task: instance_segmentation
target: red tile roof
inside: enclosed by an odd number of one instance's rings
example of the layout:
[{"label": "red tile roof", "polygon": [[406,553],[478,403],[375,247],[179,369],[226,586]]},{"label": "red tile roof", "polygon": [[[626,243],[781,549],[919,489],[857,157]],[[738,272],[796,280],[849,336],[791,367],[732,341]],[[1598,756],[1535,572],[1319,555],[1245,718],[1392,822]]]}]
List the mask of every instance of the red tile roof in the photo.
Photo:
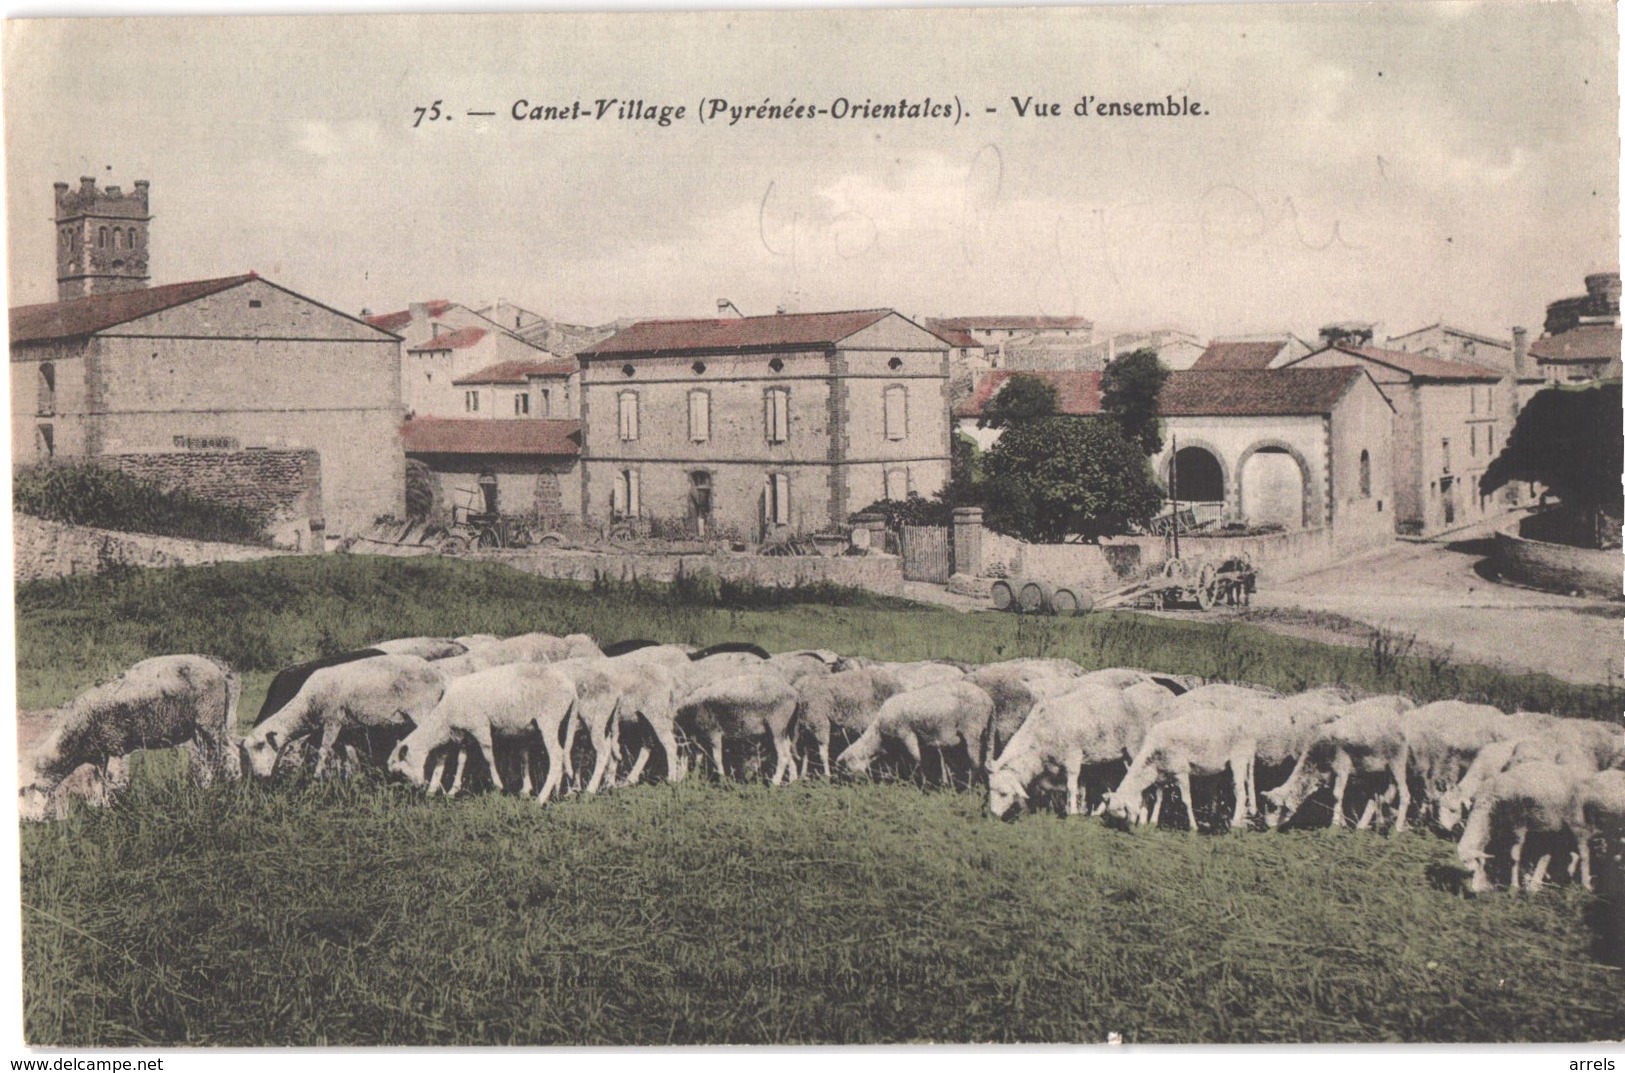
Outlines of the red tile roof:
[{"label": "red tile roof", "polygon": [[944,327],[936,322],[928,322],[926,326],[934,334],[956,348],[980,348],[985,345],[963,329]]},{"label": "red tile roof", "polygon": [[1506,374],[1491,368],[1471,363],[1447,360],[1429,356],[1379,348],[1339,344],[1322,349],[1288,364],[1288,367],[1295,367],[1310,357],[1331,352],[1338,352],[1371,361],[1404,373],[1415,379],[1446,381],[1473,381],[1498,380]]},{"label": "red tile roof", "polygon": [[605,340],[579,352],[578,356],[589,359],[594,357],[747,350],[785,350],[827,348],[893,314],[891,309],[869,310],[804,314],[791,314],[725,319],[646,321],[636,323]]},{"label": "red tile roof", "polygon": [[[411,323],[413,319],[413,311],[409,309],[385,314],[371,315],[364,318],[369,324],[392,332]],[[429,318],[439,318],[455,304],[448,300],[441,299],[424,302]]]},{"label": "red tile roof", "polygon": [[410,454],[561,456],[578,456],[580,451],[580,421],[571,419],[466,419],[418,417],[403,424],[400,431],[405,451]]},{"label": "red tile roof", "polygon": [[992,316],[937,318],[929,321],[931,329],[992,330],[1058,330],[1062,329],[1087,330],[1094,328],[1093,321],[1080,317],[1015,316]]},{"label": "red tile roof", "polygon": [[980,417],[987,404],[1014,374],[1038,378],[1055,388],[1057,397],[1057,413],[1070,416],[1086,416],[1100,413],[1100,373],[1096,371],[1050,371],[1024,372],[1009,370],[997,370],[987,374],[979,380],[972,395],[955,409],[955,417]]},{"label": "red tile roof", "polygon": [[12,346],[80,337],[231,289],[258,278],[254,272],[244,275],[146,288],[110,294],[95,295],[51,303],[15,307],[10,310],[10,341]]},{"label": "red tile roof", "polygon": [[1556,363],[1618,361],[1621,356],[1621,327],[1607,325],[1585,325],[1551,336],[1544,336],[1530,345],[1529,353],[1542,363]]},{"label": "red tile roof", "polygon": [[1159,412],[1163,417],[1186,416],[1296,416],[1329,414],[1355,381],[1367,375],[1359,366],[1348,367],[1172,371],[1159,397]]},{"label": "red tile roof", "polygon": [[548,362],[513,360],[495,364],[453,381],[453,386],[492,384],[525,384],[529,376],[569,376],[580,370],[573,358]]},{"label": "red tile roof", "polygon": [[462,349],[475,345],[489,333],[486,329],[475,327],[465,327],[448,332],[444,332],[410,348],[408,352],[417,352]]},{"label": "red tile roof", "polygon": [[[1352,367],[1232,370],[1188,370],[1171,372],[1158,399],[1161,416],[1286,416],[1330,413],[1355,380],[1366,374],[1359,366]],[[1047,381],[1057,388],[1058,413],[1070,416],[1088,416],[1101,413],[1099,372],[1063,372],[1021,373]],[[955,417],[979,417],[990,400],[1014,372],[999,369],[983,378],[970,398],[955,410]]]},{"label": "red tile roof", "polygon": [[1247,341],[1211,342],[1191,366],[1192,370],[1265,369],[1276,359],[1287,344],[1285,340]]}]

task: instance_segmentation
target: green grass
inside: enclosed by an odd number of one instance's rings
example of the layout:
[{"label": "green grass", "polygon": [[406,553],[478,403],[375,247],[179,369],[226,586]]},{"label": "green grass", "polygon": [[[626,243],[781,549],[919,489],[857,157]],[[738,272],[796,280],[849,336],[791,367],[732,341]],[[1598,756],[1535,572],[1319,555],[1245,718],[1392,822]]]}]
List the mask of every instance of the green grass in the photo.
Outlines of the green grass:
[{"label": "green grass", "polygon": [[[1617,1038],[1625,1028],[1625,978],[1590,957],[1596,900],[1568,886],[1528,898],[1462,896],[1451,844],[1422,832],[1390,838],[1340,831],[1193,837],[1172,831],[1120,833],[1091,820],[1036,815],[1008,825],[984,819],[978,796],[902,785],[655,785],[542,807],[508,796],[431,799],[379,781],[190,787],[174,754],[137,764],[133,789],[115,805],[21,831],[26,1036],[34,1045],[743,1043],[941,1041],[1099,1041],[1114,1031],[1130,1042],[1549,1041]],[[1089,666],[1135,665],[1294,689],[1330,682],[1618,719],[1619,693],[1374,650],[1320,645],[1247,627],[1117,614],[1066,620],[959,614],[839,591],[778,595],[774,611],[715,605],[763,600],[762,594],[549,583],[493,564],[335,556],[69,579],[18,591],[19,692],[24,708],[56,703],[146,655],[189,650],[222,655],[248,670],[241,714],[250,719],[275,667],[394,635],[537,630],[707,643],[744,638],[774,649],[816,647],[889,658],[1067,656]]]},{"label": "green grass", "polygon": [[828,1043],[907,1041],[1102,1041],[1113,1031],[1129,1042],[1554,1041],[1617,1037],[1625,1014],[1625,979],[1589,959],[1583,892],[1470,899],[1434,885],[1454,858],[1448,843],[1423,834],[1386,838],[1345,831],[1213,837],[1111,830],[1094,821],[1039,815],[1008,825],[983,818],[976,796],[897,785],[655,785],[543,808],[514,797],[435,801],[382,783],[192,788],[176,780],[147,780],[115,807],[24,831],[26,1035],[34,1045],[226,1045]]},{"label": "green grass", "polygon": [[209,500],[94,463],[59,461],[25,467],[15,472],[13,480],[14,508],[19,512],[68,524],[202,540],[264,545],[268,543],[264,530],[267,513],[240,505]]}]

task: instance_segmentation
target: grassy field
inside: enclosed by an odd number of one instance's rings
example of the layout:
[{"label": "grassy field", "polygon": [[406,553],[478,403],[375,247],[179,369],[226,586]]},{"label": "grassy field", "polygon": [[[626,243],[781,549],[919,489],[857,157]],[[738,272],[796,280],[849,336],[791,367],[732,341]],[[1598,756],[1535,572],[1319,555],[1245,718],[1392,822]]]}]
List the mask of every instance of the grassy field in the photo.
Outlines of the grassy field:
[{"label": "grassy field", "polygon": [[[227,1044],[740,1043],[939,1041],[1100,1041],[1114,1031],[1130,1042],[1561,1041],[1625,1036],[1625,975],[1592,956],[1598,901],[1569,886],[1526,898],[1464,896],[1450,843],[1425,832],[1393,837],[1335,831],[1193,837],[1176,831],[1118,832],[1091,820],[1035,815],[1007,825],[984,818],[978,796],[899,784],[651,785],[541,808],[512,796],[433,800],[379,780],[192,788],[172,762],[151,762],[117,805],[22,830],[26,1037],[37,1045]],[[748,638],[775,649],[820,645],[855,654],[988,660],[1018,655],[1067,655],[1091,666],[1125,664],[1296,688],[1332,681],[1618,719],[1617,693],[1394,655],[1383,645],[1338,649],[1239,627],[1119,615],[1060,621],[918,609],[864,596],[562,586],[483,564],[336,557],[74,579],[19,591],[19,683],[24,707],[54,703],[139,658],[165,651],[209,651],[250,670],[243,708],[252,713],[275,666],[393,635],[541,629],[698,642]]]}]

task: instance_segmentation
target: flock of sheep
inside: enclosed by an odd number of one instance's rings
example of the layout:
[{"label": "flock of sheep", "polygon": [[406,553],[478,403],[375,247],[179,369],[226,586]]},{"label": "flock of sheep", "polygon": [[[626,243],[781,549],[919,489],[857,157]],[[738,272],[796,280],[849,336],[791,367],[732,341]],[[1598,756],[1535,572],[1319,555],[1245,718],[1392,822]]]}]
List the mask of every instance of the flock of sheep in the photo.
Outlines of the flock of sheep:
[{"label": "flock of sheep", "polygon": [[[986,788],[988,812],[1009,820],[1048,790],[1064,791],[1067,814],[1092,813],[1114,822],[1158,823],[1164,788],[1176,787],[1191,831],[1229,795],[1231,829],[1305,821],[1306,804],[1329,787],[1331,824],[1346,825],[1351,785],[1366,798],[1357,827],[1383,822],[1400,831],[1414,814],[1449,831],[1462,828],[1457,850],[1476,891],[1492,888],[1491,861],[1519,889],[1526,841],[1537,835],[1572,853],[1571,871],[1590,889],[1594,848],[1600,843],[1613,876],[1625,844],[1625,733],[1619,725],[1443,701],[1418,707],[1401,696],[1359,697],[1336,687],[1283,696],[1266,690],[1131,669],[1088,671],[1065,659],[1018,659],[974,667],[950,661],[888,663],[812,650],[771,655],[752,645],[690,647],[631,641],[602,649],[589,637],[533,634],[514,637],[406,638],[289,668],[276,675],[252,731],[235,734],[239,676],[215,658],[193,655],[157,656],[86,692],[54,715],[49,735],[24,759],[22,814],[39,819],[60,811],[63,780],[88,763],[105,786],[120,782],[125,757],[135,749],[186,746],[201,778],[274,775],[279,766],[310,761],[318,775],[372,758],[394,775],[430,792],[459,792],[471,771],[546,803],[570,784],[585,793],[640,780],[659,756],[670,781],[685,776],[691,751],[723,777],[740,774],[739,744],[747,747],[746,766],[770,745],[773,784],[813,774],[864,773],[883,762]],[[581,732],[592,746],[593,770],[576,774],[571,755]],[[1538,887],[1550,862],[1546,851],[1526,882]]]}]

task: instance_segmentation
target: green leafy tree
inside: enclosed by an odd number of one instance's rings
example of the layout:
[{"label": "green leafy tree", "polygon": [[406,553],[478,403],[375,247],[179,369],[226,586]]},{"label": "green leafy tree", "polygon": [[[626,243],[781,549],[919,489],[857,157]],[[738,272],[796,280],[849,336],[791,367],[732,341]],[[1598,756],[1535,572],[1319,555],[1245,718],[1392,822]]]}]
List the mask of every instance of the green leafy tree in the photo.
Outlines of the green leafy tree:
[{"label": "green leafy tree", "polygon": [[1154,456],[1163,448],[1162,423],[1158,416],[1158,399],[1169,372],[1161,363],[1154,349],[1141,348],[1122,355],[1106,366],[1101,378],[1102,410],[1115,419],[1125,437],[1136,443],[1146,457]]},{"label": "green leafy tree", "polygon": [[1048,382],[1040,377],[1018,373],[1010,377],[984,407],[977,427],[990,428],[1004,428],[1017,423],[1053,416],[1058,412],[1057,390]]},{"label": "green leafy tree", "polygon": [[1053,543],[1079,538],[1091,542],[1145,525],[1161,508],[1165,494],[1138,445],[1123,434],[1115,422],[1071,417],[1049,417],[1019,422],[1006,428],[997,444],[984,455],[982,493],[986,522],[991,528],[1030,542]]},{"label": "green leafy tree", "polygon": [[1621,384],[1615,382],[1583,388],[1550,388],[1537,393],[1521,411],[1501,453],[1490,463],[1481,481],[1481,492],[1487,495],[1513,480],[1542,483],[1582,520],[1599,546],[1605,517],[1619,517],[1622,511],[1621,472],[1625,470],[1625,433],[1622,429]]}]

